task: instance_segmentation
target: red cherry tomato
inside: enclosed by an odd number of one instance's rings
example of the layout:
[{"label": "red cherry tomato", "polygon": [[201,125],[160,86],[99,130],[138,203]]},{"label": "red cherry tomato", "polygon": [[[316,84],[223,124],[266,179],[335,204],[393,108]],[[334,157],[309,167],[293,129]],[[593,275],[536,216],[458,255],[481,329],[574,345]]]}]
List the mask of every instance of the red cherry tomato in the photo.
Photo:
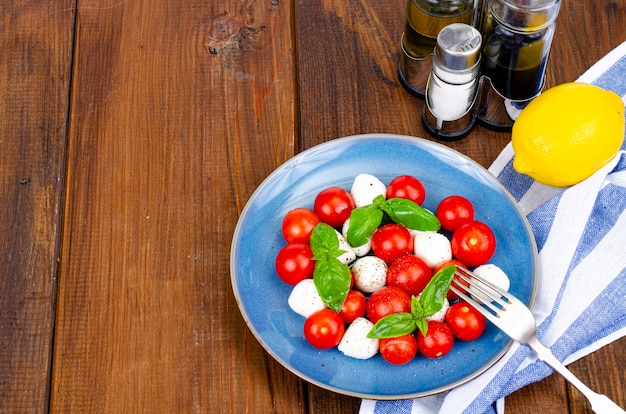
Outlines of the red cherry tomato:
[{"label": "red cherry tomato", "polygon": [[451,305],[446,314],[445,320],[456,338],[466,341],[471,341],[480,337],[486,328],[486,319],[480,312],[470,305],[462,301]]},{"label": "red cherry tomato", "polygon": [[422,205],[425,199],[426,194],[424,185],[415,177],[407,175],[403,175],[395,178],[390,182],[387,188],[386,199],[395,198],[402,198],[411,200],[420,205]]},{"label": "red cherry tomato", "polygon": [[398,224],[392,223],[380,227],[372,234],[372,250],[376,256],[382,259],[385,263],[389,265],[395,260],[403,256],[413,252],[413,239],[407,228]]},{"label": "red cherry tomato", "polygon": [[403,365],[413,360],[417,352],[417,342],[413,334],[407,334],[399,337],[382,339],[379,342],[379,349],[382,357],[388,362],[394,365]]},{"label": "red cherry tomato", "polygon": [[409,295],[403,290],[399,288],[390,286],[385,286],[376,291],[371,295],[367,305],[367,318],[373,323],[375,323],[383,317],[394,313],[403,312],[410,312],[411,306],[411,300]]},{"label": "red cherry tomato", "polygon": [[282,226],[282,233],[285,240],[289,243],[302,243],[309,244],[311,233],[313,229],[320,221],[319,217],[311,210],[306,208],[297,208],[288,212],[283,219]]},{"label": "red cherry tomato", "polygon": [[288,244],[278,252],[275,262],[276,272],[282,281],[290,285],[295,285],[301,281],[312,276],[315,268],[315,263],[312,259],[313,253],[310,247],[304,244]]},{"label": "red cherry tomato", "polygon": [[429,321],[427,334],[424,336],[419,330],[417,336],[417,343],[419,351],[425,356],[429,358],[439,358],[449,353],[452,348],[454,341],[454,337],[450,328],[444,322],[438,321]]},{"label": "red cherry tomato", "polygon": [[338,187],[330,187],[320,192],[316,197],[314,204],[314,212],[317,214],[321,221],[333,227],[337,227],[342,226],[345,221],[349,218],[351,211],[355,208],[355,204],[353,198],[345,189]]},{"label": "red cherry tomato", "polygon": [[367,308],[367,301],[364,294],[357,290],[350,290],[345,300],[341,310],[339,314],[342,318],[346,324],[350,324],[356,319],[365,315]]},{"label": "red cherry tomato", "polygon": [[[466,265],[458,260],[454,259],[451,259],[440,264],[436,266],[433,270],[433,274],[436,274],[440,270],[446,267],[453,266],[461,267],[467,269]],[[447,294],[447,299],[450,301],[454,300],[459,299],[459,296],[450,289]],[[469,284],[463,280],[456,276],[453,278],[465,286],[469,286]]]},{"label": "red cherry tomato", "polygon": [[436,210],[436,215],[440,222],[443,228],[449,231],[453,231],[463,224],[474,220],[474,208],[472,203],[467,199],[461,196],[453,195],[443,199],[439,204]]},{"label": "red cherry tomato", "polygon": [[418,296],[432,278],[433,273],[430,267],[421,259],[416,256],[411,254],[400,257],[389,266],[387,273],[387,285],[398,287],[404,290],[410,295]]},{"label": "red cherry tomato", "polygon": [[481,265],[490,260],[494,253],[496,248],[496,238],[489,226],[479,221],[474,221],[464,224],[457,228],[452,235],[451,246],[453,256],[462,262],[472,267]]},{"label": "red cherry tomato", "polygon": [[328,309],[323,309],[310,315],[304,322],[304,335],[309,344],[318,349],[330,349],[338,345],[345,331],[344,321],[338,313]]}]

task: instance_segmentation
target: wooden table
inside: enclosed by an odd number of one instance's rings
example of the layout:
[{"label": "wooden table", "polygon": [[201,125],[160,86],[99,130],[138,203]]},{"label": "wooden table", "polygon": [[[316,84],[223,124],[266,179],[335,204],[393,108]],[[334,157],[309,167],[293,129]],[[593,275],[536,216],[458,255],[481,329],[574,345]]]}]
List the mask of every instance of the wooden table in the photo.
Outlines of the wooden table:
[{"label": "wooden table", "polygon": [[[253,191],[272,170],[298,152],[319,143],[352,134],[379,132],[426,136],[418,115],[424,102],[409,95],[398,83],[396,65],[406,5],[401,1],[357,0],[267,1],[185,0],[2,0],[0,17],[0,292],[0,411],[8,413],[216,412],[243,413],[356,413],[361,400],[335,394],[305,383],[267,356],[243,322],[230,286],[229,261],[230,242],[239,214]],[[548,70],[548,86],[571,81],[625,39],[626,5],[622,0],[563,1]],[[590,413],[587,402],[557,375],[514,393],[507,401],[508,413]],[[626,406],[623,339],[570,366],[586,383]],[[450,145],[487,167],[511,137],[477,127],[466,139]]]}]

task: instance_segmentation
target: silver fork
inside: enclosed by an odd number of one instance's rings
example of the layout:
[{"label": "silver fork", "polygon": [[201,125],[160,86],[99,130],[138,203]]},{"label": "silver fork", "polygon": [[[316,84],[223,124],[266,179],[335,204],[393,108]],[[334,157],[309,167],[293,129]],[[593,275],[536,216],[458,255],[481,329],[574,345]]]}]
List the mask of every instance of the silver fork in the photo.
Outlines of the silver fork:
[{"label": "silver fork", "polygon": [[[581,392],[590,401],[593,412],[605,414],[625,414],[624,410],[606,396],[595,392],[583,383],[556,358],[549,349],[540,342],[536,335],[536,322],[530,310],[519,299],[497,287],[475,274],[465,269],[458,267],[451,285],[450,290],[472,305],[496,326],[514,340],[529,347],[537,354],[540,359],[550,365]],[[458,281],[457,277],[469,284],[472,290],[468,292],[468,287]]]}]

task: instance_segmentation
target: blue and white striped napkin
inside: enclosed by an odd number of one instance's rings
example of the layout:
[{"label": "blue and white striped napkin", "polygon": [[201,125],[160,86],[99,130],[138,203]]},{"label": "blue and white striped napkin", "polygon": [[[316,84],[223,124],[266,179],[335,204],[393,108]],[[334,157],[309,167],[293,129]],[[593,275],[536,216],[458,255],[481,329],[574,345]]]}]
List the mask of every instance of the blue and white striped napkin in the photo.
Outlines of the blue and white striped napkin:
[{"label": "blue and white striped napkin", "polygon": [[[620,153],[607,165],[583,182],[569,188],[553,188],[537,183],[529,177],[516,173],[512,167],[513,150],[509,144],[489,168],[512,193],[526,214],[535,235],[540,254],[541,276],[536,304],[533,311],[538,325],[538,336],[545,345],[549,347],[558,359],[568,364],[626,335],[626,146],[623,142]],[[536,357],[527,347],[514,343],[506,355],[490,369],[477,378],[447,393],[413,400],[387,401],[362,400],[360,414],[412,413],[416,414],[449,413],[504,413],[504,397],[528,384],[541,380],[552,373],[552,369]],[[615,92],[626,102],[626,41],[587,71],[577,81],[590,83]]]}]

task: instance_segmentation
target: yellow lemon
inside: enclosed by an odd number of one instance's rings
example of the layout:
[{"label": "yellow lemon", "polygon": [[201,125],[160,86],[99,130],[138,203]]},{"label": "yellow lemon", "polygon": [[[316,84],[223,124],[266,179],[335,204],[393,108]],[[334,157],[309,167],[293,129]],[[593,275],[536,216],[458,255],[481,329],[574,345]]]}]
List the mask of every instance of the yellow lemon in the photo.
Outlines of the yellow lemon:
[{"label": "yellow lemon", "polygon": [[512,145],[515,153],[513,165],[514,169],[520,173],[525,174],[544,184],[559,187],[574,185],[584,180],[612,159],[621,147],[624,137],[624,103],[617,94],[589,84],[570,82],[549,89],[533,100],[520,114],[514,124],[512,132]]}]

